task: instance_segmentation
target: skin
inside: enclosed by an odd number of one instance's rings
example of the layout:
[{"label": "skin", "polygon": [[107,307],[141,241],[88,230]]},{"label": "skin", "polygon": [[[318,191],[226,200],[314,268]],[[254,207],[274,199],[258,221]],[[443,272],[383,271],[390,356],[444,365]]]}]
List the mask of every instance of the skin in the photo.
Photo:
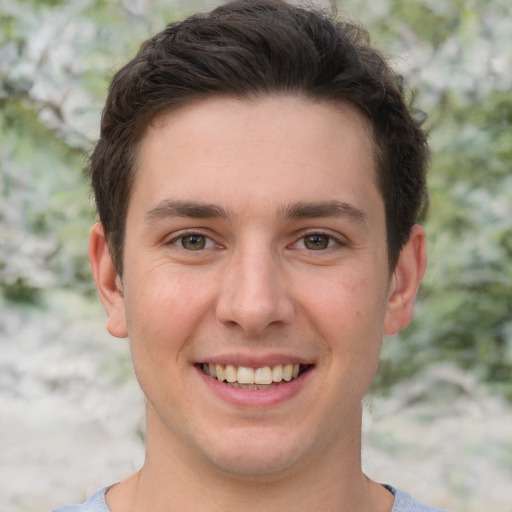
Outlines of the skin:
[{"label": "skin", "polygon": [[[108,331],[119,338],[129,336],[136,375],[147,398],[147,454],[142,471],[108,491],[107,502],[112,511],[159,510],[304,510],[391,511],[393,495],[361,473],[361,401],[375,376],[383,334],[394,334],[410,322],[415,296],[425,268],[425,235],[421,226],[414,226],[392,275],[388,269],[384,204],[377,186],[370,126],[352,106],[313,102],[292,95],[244,101],[228,98],[209,99],[164,116],[154,122],[141,144],[136,179],[127,214],[123,278],[115,274],[100,223],[92,228],[89,253],[98,292],[108,314]],[[288,361],[307,363],[310,369],[290,387],[271,394],[258,391],[234,392],[215,386],[196,366],[202,362],[222,362],[258,366]],[[320,248],[308,242],[310,235],[319,236]]]}]

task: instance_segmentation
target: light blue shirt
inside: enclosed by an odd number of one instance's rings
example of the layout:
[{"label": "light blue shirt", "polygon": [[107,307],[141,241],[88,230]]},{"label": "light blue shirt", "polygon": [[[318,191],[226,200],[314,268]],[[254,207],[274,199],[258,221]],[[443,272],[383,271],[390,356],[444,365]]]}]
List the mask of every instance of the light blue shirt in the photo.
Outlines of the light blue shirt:
[{"label": "light blue shirt", "polygon": [[[448,511],[424,505],[414,500],[410,495],[403,491],[399,490],[387,485],[384,486],[394,495],[394,504],[391,512],[448,512]],[[107,487],[92,495],[89,499],[82,504],[70,505],[55,510],[52,512],[111,512],[106,503],[105,499],[105,495],[109,487]]]}]

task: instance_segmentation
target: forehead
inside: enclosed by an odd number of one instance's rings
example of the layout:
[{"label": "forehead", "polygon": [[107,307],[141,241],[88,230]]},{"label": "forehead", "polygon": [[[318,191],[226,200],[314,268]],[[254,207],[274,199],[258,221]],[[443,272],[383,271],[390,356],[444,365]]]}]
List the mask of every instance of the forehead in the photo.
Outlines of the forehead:
[{"label": "forehead", "polygon": [[317,201],[346,199],[339,196],[363,195],[367,192],[376,193],[375,158],[370,123],[351,105],[342,103],[318,102],[294,96],[271,96],[250,100],[218,98],[204,100],[160,116],[153,121],[140,145],[133,194],[143,196],[144,201],[154,204],[171,196],[178,200],[197,200],[215,203],[224,201],[235,207],[249,209],[251,205],[273,208],[300,200]]}]

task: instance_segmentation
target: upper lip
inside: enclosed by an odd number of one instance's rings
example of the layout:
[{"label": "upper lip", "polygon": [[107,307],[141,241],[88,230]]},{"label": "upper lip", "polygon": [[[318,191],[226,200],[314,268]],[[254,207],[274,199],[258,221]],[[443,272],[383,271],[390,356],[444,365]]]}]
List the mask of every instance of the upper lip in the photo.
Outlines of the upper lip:
[{"label": "upper lip", "polygon": [[311,359],[289,354],[268,354],[264,355],[230,354],[218,354],[220,355],[209,356],[205,356],[204,359],[197,359],[196,364],[208,363],[211,364],[219,364],[257,368],[268,366],[291,364],[311,365],[315,363]]}]

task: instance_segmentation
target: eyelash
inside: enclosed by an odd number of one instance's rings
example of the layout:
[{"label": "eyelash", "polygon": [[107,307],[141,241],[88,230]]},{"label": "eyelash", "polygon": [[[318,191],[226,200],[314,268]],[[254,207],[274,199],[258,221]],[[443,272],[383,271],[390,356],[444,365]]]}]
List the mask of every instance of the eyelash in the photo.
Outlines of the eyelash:
[{"label": "eyelash", "polygon": [[[178,247],[184,250],[191,252],[198,252],[205,249],[210,248],[214,245],[217,245],[213,239],[209,236],[203,233],[199,232],[195,230],[186,231],[182,232],[178,235],[174,237],[166,243],[169,245],[173,245]],[[210,247],[206,247],[199,249],[195,251],[192,249],[188,249],[183,246],[183,240],[188,237],[201,237],[205,239],[205,243],[208,244],[210,241]],[[181,239],[181,244],[179,243]]]},{"label": "eyelash", "polygon": [[[288,247],[297,248],[298,244],[302,243],[304,246],[299,248],[301,249],[313,252],[321,252],[334,249],[337,246],[344,245],[344,243],[338,238],[329,233],[317,230],[314,230],[302,233],[301,236],[293,243]],[[192,230],[180,233],[179,235],[172,238],[168,243],[169,245],[173,245],[189,252],[197,252],[211,248],[216,244],[214,240],[207,235],[197,231]],[[183,239],[195,236],[204,238],[206,246],[195,249],[188,249],[183,246]],[[327,238],[327,246],[323,248],[321,247],[313,249],[306,246],[308,237],[311,238],[316,236]],[[181,244],[179,243],[181,239]]]},{"label": "eyelash", "polygon": [[303,232],[298,240],[290,245],[294,246],[301,242],[305,245],[307,239],[315,236],[324,237],[328,238],[328,244],[326,248],[308,249],[306,246],[301,248],[313,252],[320,252],[334,249],[338,246],[346,245],[345,243],[337,237],[329,233],[319,230],[310,230],[312,231]]}]

